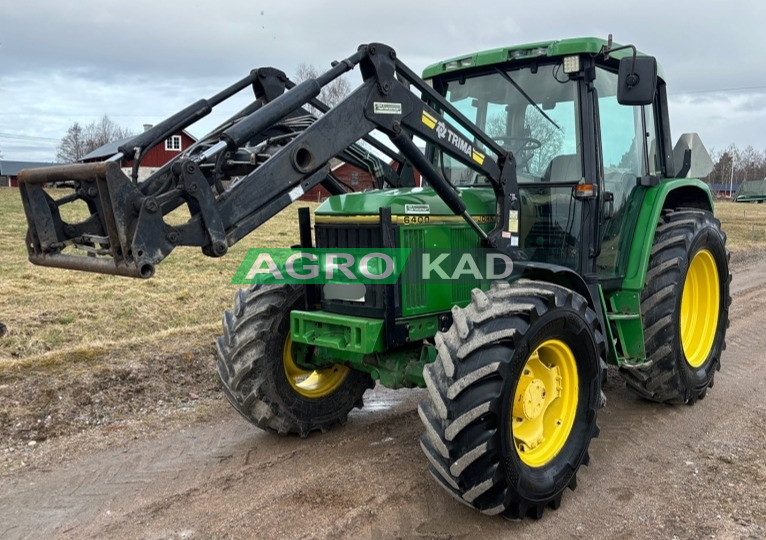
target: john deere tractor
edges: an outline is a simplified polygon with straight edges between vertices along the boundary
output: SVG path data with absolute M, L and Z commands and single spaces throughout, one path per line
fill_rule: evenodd
M 22 172 L 20 186 L 29 225 L 27 248 L 34 264 L 146 278 L 176 246 L 196 246 L 215 258 L 318 184 L 332 194 L 314 213 L 299 210 L 300 250 L 448 250 L 455 254 L 484 249 L 512 262 L 512 272 L 499 279 L 420 280 L 424 263 L 409 259 L 396 282 L 329 284 L 271 283 L 238 290 L 232 310 L 224 313 L 218 365 L 223 391 L 233 407 L 252 424 L 274 433 L 304 436 L 342 423 L 376 382 L 392 388 L 424 387 L 428 390 L 418 409 L 424 428 L 420 441 L 434 479 L 459 501 L 488 514 L 540 517 L 546 507 L 557 508 L 565 488 L 575 489 L 578 468 L 589 461 L 588 446 L 599 431 L 596 421 L 608 362 L 616 365 L 630 388 L 648 400 L 689 405 L 704 397 L 720 367 L 730 304 L 728 254 L 708 187 L 699 180 L 709 159 L 698 138 L 686 136 L 672 148 L 665 76 L 654 58 L 608 40 L 581 38 L 500 48 L 434 63 L 419 77 L 385 44 L 367 44 L 317 78 L 296 85 L 275 68 L 261 68 L 211 98 L 197 102 L 125 144 L 111 160 Z M 151 148 L 210 112 L 215 105 L 252 86 L 254 101 L 150 177 L 138 182 L 141 160 Z M 316 99 L 323 87 L 358 65 L 363 83 L 332 109 Z M 378 189 L 354 194 L 331 170 L 335 158 L 371 172 Z M 59 209 L 75 201 L 87 204 L 91 217 L 79 223 L 65 223 Z M 70 195 L 54 200 L 46 186 L 62 182 L 75 187 Z M 179 226 L 163 218 L 181 206 L 190 218 Z

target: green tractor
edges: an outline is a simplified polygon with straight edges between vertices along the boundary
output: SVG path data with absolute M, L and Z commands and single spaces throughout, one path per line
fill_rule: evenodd
M 608 362 L 617 366 L 628 386 L 647 400 L 688 405 L 704 397 L 720 367 L 730 304 L 728 254 L 707 184 L 693 177 L 708 173 L 694 164 L 710 162 L 702 145 L 672 148 L 665 78 L 654 58 L 605 40 L 582 38 L 507 47 L 458 57 L 431 65 L 420 78 L 384 44 L 367 44 L 316 79 L 295 85 L 274 68 L 261 68 L 209 100 L 201 100 L 123 146 L 109 162 L 25 171 L 20 184 L 29 224 L 28 247 L 32 263 L 147 278 L 176 245 L 200 246 L 206 255 L 216 256 L 319 183 L 333 194 L 313 213 L 299 211 L 300 249 L 347 250 L 491 250 L 513 261 L 513 272 L 499 281 L 481 277 L 426 281 L 417 278 L 430 263 L 412 259 L 396 283 L 355 283 L 343 285 L 262 284 L 238 291 L 232 310 L 224 313 L 217 368 L 226 398 L 245 419 L 266 431 L 303 436 L 343 423 L 376 381 L 390 388 L 425 387 L 428 391 L 417 410 L 425 428 L 420 443 L 435 479 L 456 499 L 487 514 L 540 517 L 546 507 L 558 508 L 565 488 L 575 489 L 578 467 L 589 462 L 588 445 L 598 434 L 597 411 L 606 403 L 602 388 Z M 253 86 L 256 100 L 154 175 L 138 183 L 136 171 L 146 151 L 246 86 Z M 327 163 L 335 157 L 373 172 L 381 190 L 349 193 Z M 359 65 L 364 84 L 331 109 L 316 99 L 322 86 Z M 58 208 L 75 200 L 85 200 L 92 216 L 81 223 L 64 223 Z M 74 181 L 74 194 L 56 201 L 45 192 L 46 183 Z M 162 217 L 185 204 L 190 213 L 188 223 L 170 226 Z M 392 146 L 368 135 L 375 130 L 389 137 Z M 118 168 L 130 159 L 133 179 Z M 422 174 L 422 185 L 415 185 L 413 169 Z M 412 139 L 426 141 L 425 152 Z

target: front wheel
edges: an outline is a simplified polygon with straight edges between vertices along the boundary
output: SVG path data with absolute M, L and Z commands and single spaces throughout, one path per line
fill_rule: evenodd
M 325 431 L 335 424 L 345 424 L 348 413 L 355 407 L 362 408 L 362 394 L 374 384 L 369 375 L 339 364 L 320 370 L 305 370 L 295 361 L 294 346 L 290 337 L 290 311 L 302 308 L 303 287 L 294 285 L 258 285 L 252 288 L 239 290 L 232 310 L 225 313 L 223 319 L 224 334 L 217 342 L 219 357 L 217 368 L 224 393 L 233 407 L 248 421 L 265 430 L 282 434 L 293 433 L 304 437 L 314 430 Z
M 587 464 L 589 442 L 598 434 L 596 411 L 603 403 L 601 384 L 605 343 L 594 312 L 582 296 L 566 288 L 543 282 L 521 280 L 513 284 L 497 283 L 487 293 L 474 289 L 472 303 L 464 309 L 453 308 L 453 324 L 449 331 L 436 335 L 437 360 L 424 371 L 429 396 L 420 403 L 419 413 L 425 427 L 420 443 L 430 462 L 430 471 L 439 483 L 461 502 L 488 514 L 502 514 L 509 517 L 541 516 L 546 506 L 558 508 L 564 489 L 576 487 L 576 474 L 581 464 Z

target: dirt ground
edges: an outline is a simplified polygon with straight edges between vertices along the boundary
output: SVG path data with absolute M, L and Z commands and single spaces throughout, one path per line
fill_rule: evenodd
M 55 536 L 69 538 L 232 538 L 253 537 L 276 538 L 506 538 L 764 538 L 766 534 L 766 364 L 763 352 L 766 348 L 766 259 L 761 252 L 741 252 L 733 258 L 733 305 L 722 369 L 706 399 L 691 407 L 670 407 L 644 402 L 628 392 L 617 374 L 611 370 L 606 390 L 608 404 L 599 414 L 601 436 L 591 444 L 591 466 L 580 470 L 578 490 L 566 494 L 561 508 L 537 521 L 512 521 L 485 517 L 456 502 L 431 480 L 418 441 L 421 429 L 415 408 L 424 391 L 391 391 L 379 387 L 365 395 L 365 408 L 352 413 L 348 425 L 304 439 L 266 435 L 247 424 L 222 400 L 213 377 L 214 348 L 192 335 L 175 337 L 173 350 L 134 343 L 73 358 L 58 358 L 49 366 L 19 364 L 0 378 L 0 538 Z

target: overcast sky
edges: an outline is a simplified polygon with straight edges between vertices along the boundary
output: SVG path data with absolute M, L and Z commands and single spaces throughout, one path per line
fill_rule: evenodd
M 667 73 L 674 141 L 682 132 L 698 131 L 708 148 L 722 148 L 734 143 L 766 151 L 766 2 L 734 0 L 576 2 L 569 0 L 538 2 L 444 0 L 434 3 L 394 0 L 375 2 L 324 1 L 138 0 L 4 0 L 0 5 L 0 149 L 5 159 L 52 160 L 59 140 L 74 121 L 86 124 L 105 114 L 137 133 L 144 123 L 155 123 L 200 97 L 208 97 L 258 66 L 275 66 L 292 75 L 301 61 L 328 69 L 330 61 L 348 56 L 362 43 L 377 41 L 392 45 L 406 64 L 419 71 L 431 62 L 465 53 L 512 44 L 579 36 L 614 37 L 615 41 L 635 43 L 642 51 L 657 56 Z M 190 130 L 197 136 L 251 99 L 245 94 L 241 101 L 223 108 L 210 120 Z M 356 86 L 360 78 L 356 72 L 348 80 Z

